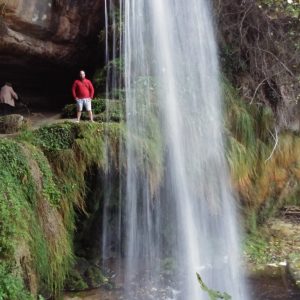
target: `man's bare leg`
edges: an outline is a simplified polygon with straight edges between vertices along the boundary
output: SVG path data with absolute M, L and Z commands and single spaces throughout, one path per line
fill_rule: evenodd
M 81 111 L 77 111 L 77 122 L 79 122 L 81 117 Z
M 88 111 L 88 114 L 91 122 L 92 121 L 93 123 L 93 115 L 92 111 Z

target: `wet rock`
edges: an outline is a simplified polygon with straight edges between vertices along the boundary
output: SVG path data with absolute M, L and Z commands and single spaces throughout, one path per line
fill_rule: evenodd
M 82 276 L 78 270 L 74 270 L 68 277 L 65 284 L 65 289 L 69 291 L 79 291 L 86 290 L 88 287 L 88 285 L 84 280 Z
M 110 286 L 108 278 L 104 276 L 100 268 L 90 262 L 84 258 L 77 258 L 76 264 L 75 264 L 74 268 L 67 279 L 65 285 L 65 289 L 69 291 L 80 291 L 88 289 L 92 289 L 104 286 L 109 288 Z
M 8 134 L 15 133 L 26 127 L 28 123 L 24 117 L 18 114 L 10 114 L 12 115 L 2 116 L 0 118 L 0 133 L 3 134 Z

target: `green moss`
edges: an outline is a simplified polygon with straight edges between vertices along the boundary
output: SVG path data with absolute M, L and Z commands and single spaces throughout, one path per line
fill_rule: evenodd
M 56 124 L 44 127 L 39 129 L 33 133 L 33 143 L 38 146 L 45 150 L 60 150 L 67 149 L 71 148 L 75 138 L 77 134 L 76 130 L 76 126 L 72 123 L 66 122 L 62 124 Z
M 79 271 L 75 270 L 73 270 L 71 274 L 68 277 L 65 283 L 65 288 L 69 291 L 79 291 L 84 290 L 89 288 L 88 284 L 87 284 L 82 276 Z
M 249 261 L 256 264 L 261 265 L 268 263 L 270 263 L 272 260 L 271 254 L 269 250 L 269 242 L 266 238 L 266 237 L 260 234 L 256 233 L 254 234 L 249 234 L 246 239 L 245 244 L 245 253 Z
M 22 274 L 21 266 L 15 254 L 20 248 L 20 244 L 25 249 L 23 254 L 26 258 L 26 269 L 30 269 L 36 275 L 39 289 L 47 294 L 58 295 L 63 287 L 65 279 L 72 267 L 74 252 L 72 243 L 75 226 L 75 209 L 84 210 L 84 202 L 86 190 L 85 176 L 89 169 L 95 167 L 106 168 L 110 162 L 118 164 L 119 143 L 123 134 L 121 123 L 83 123 L 78 124 L 66 122 L 59 124 L 43 127 L 35 131 L 24 131 L 16 140 L 4 139 L 0 140 L 0 240 L 1 260 L 10 265 L 18 265 L 18 274 Z M 106 161 L 106 146 L 113 152 L 110 161 Z M 14 272 L 11 276 L 22 283 L 21 276 Z M 92 272 L 91 281 L 103 279 Z M 24 295 L 28 293 L 23 285 Z M 19 299 L 28 299 L 24 297 Z
M 2 258 L 9 262 L 14 262 L 16 251 L 19 251 L 20 244 L 25 245 L 25 249 L 29 248 L 30 254 L 25 251 L 23 255 L 28 256 L 28 261 L 33 261 L 27 267 L 32 268 L 36 274 L 41 286 L 47 286 L 47 288 L 55 293 L 62 287 L 65 275 L 67 271 L 71 256 L 71 245 L 67 234 L 61 226 L 55 225 L 59 220 L 57 219 L 58 213 L 54 205 L 58 205 L 59 195 L 59 189 L 55 186 L 49 164 L 42 152 L 33 146 L 22 144 L 9 140 L 2 140 L 0 148 L 7 151 L 0 153 L 0 164 L 1 168 L 0 175 L 0 213 L 1 217 L 0 234 L 0 245 Z M 52 227 L 53 231 L 58 230 L 52 234 L 48 227 Z
M 95 266 L 90 266 L 86 272 L 87 281 L 90 287 L 99 287 L 104 284 L 107 284 L 108 282 L 108 281 L 107 277 L 105 277 L 99 268 Z
M 13 141 L 6 139 L 1 139 L 0 143 L 0 212 L 1 216 L 0 221 L 0 242 L 1 256 L 8 257 L 13 254 L 18 240 L 21 236 L 21 232 L 26 230 L 26 212 L 31 204 L 35 202 L 35 187 L 32 176 L 31 176 L 28 163 L 20 145 Z
M 0 262 L 0 300 L 33 300 L 34 298 L 30 294 L 25 288 L 22 278 L 18 275 L 15 274 L 15 272 L 14 268 L 10 265 L 4 262 Z

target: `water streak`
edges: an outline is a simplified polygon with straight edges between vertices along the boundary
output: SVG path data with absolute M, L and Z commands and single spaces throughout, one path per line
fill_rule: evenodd
M 124 0 L 124 46 L 127 136 L 126 137 L 127 163 L 126 176 L 126 195 L 123 205 L 124 224 L 121 235 L 125 241 L 124 247 L 125 265 L 125 283 L 127 299 L 180 299 L 184 300 L 201 299 L 208 299 L 207 295 L 201 290 L 194 273 L 199 272 L 206 284 L 211 288 L 226 292 L 235 300 L 244 300 L 248 299 L 240 265 L 239 234 L 235 205 L 230 188 L 229 177 L 224 152 L 222 108 L 217 51 L 212 22 L 210 3 L 206 0 Z

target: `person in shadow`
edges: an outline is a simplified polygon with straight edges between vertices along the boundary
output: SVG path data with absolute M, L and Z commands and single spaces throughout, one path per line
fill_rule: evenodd
M 21 102 L 17 94 L 13 89 L 12 85 L 10 82 L 6 82 L 2 87 L 0 91 L 0 115 L 5 115 L 17 113 L 20 114 L 28 114 L 29 112 L 27 106 L 22 103 Z

